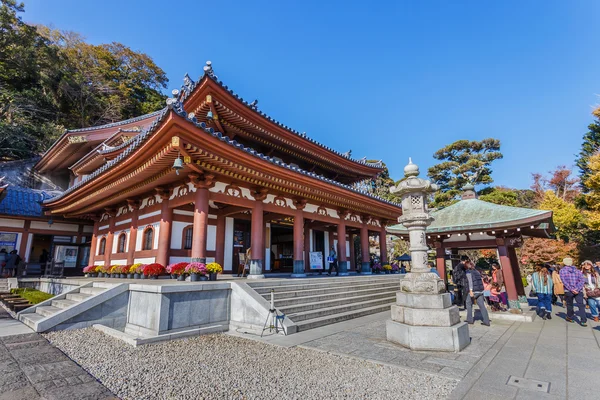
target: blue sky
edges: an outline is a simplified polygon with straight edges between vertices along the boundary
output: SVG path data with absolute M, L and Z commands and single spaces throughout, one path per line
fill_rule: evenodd
M 436 150 L 458 139 L 480 140 L 490 136 L 501 140 L 504 157 L 492 165 L 495 184 L 525 189 L 531 184 L 531 172 L 546 172 L 559 165 L 572 166 L 588 124 L 592 121 L 591 109 L 600 102 L 598 36 L 599 1 L 419 1 L 272 1 L 136 1 L 26 0 L 25 21 L 80 32 L 92 43 L 121 42 L 152 57 L 169 74 L 169 89 L 178 88 L 186 71 L 194 78 L 200 76 L 205 60 L 211 60 L 217 76 L 248 101 L 258 99 L 260 110 L 321 142 L 343 152 L 352 149 L 354 157 L 384 159 L 394 179 L 399 179 L 409 156 L 421 167 L 422 175 L 435 161 L 432 156 Z

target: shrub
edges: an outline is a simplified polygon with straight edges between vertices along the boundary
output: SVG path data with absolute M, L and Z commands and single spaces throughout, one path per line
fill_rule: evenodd
M 206 267 L 207 272 L 210 273 L 218 273 L 222 272 L 223 269 L 222 269 L 221 265 L 215 262 L 210 262 Z
M 189 274 L 194 273 L 204 275 L 208 274 L 207 273 L 207 269 L 205 263 L 193 262 L 188 264 L 188 265 L 185 269 L 185 273 Z
M 29 288 L 17 288 L 15 289 L 11 289 L 11 293 L 16 294 L 23 298 L 27 300 L 32 304 L 37 304 L 47 300 L 55 296 L 38 290 Z
M 185 270 L 189 263 L 185 262 L 181 262 L 179 263 L 171 264 L 167 266 L 166 270 L 168 274 L 179 275 L 185 274 Z
M 158 276 L 164 273 L 165 273 L 165 267 L 162 265 L 158 263 L 151 263 L 153 264 L 148 264 L 144 266 L 143 271 L 144 275 L 149 276 Z

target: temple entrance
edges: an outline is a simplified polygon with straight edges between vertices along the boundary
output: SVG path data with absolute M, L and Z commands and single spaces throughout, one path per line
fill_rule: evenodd
M 233 263 L 232 273 L 237 274 L 239 266 L 245 262 L 245 255 L 250 246 L 251 240 L 251 222 L 248 220 L 234 219 L 233 246 L 233 252 L 232 265 Z
M 270 257 L 271 269 L 274 272 L 293 272 L 294 243 L 293 240 L 293 227 L 285 225 L 271 224 L 271 259 Z
M 323 267 L 323 271 L 325 271 L 330 267 L 326 260 L 329 253 L 328 249 L 326 249 L 325 244 L 325 232 L 318 230 L 313 230 L 313 241 L 312 252 L 322 252 Z

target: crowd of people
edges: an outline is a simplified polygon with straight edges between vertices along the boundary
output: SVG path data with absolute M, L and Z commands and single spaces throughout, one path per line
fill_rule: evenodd
M 17 250 L 13 250 L 9 252 L 5 249 L 0 249 L 0 277 L 12 277 L 16 276 L 17 269 L 22 260 L 18 254 Z

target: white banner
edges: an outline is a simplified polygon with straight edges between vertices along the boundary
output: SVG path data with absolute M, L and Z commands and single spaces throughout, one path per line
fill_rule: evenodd
M 322 270 L 323 268 L 323 256 L 322 252 L 311 252 L 309 253 L 310 257 L 310 269 L 313 270 Z

